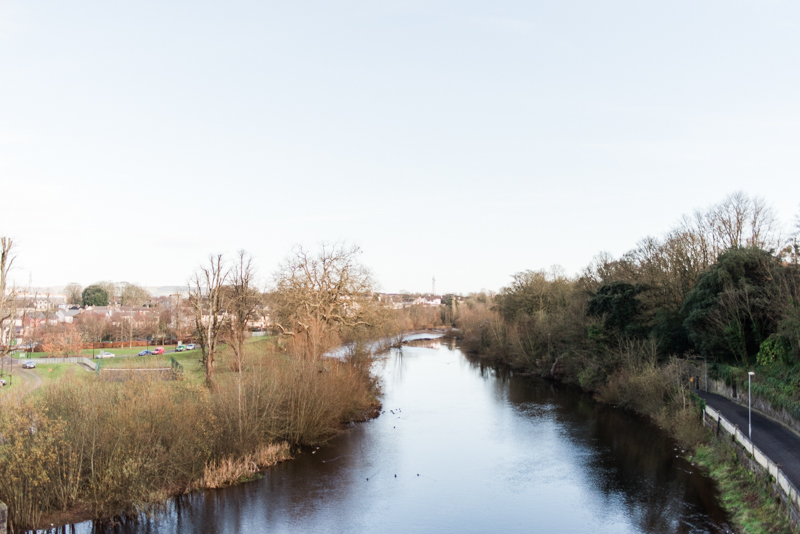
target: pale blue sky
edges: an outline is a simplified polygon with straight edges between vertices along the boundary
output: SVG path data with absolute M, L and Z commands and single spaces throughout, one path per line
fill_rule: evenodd
M 246 249 L 256 255 L 262 274 L 269 275 L 295 243 L 343 240 L 357 242 L 385 291 L 427 291 L 435 274 L 439 291 L 498 290 L 515 271 L 558 264 L 575 273 L 602 249 L 619 256 L 647 234 L 663 234 L 681 214 L 718 201 L 736 189 L 767 198 L 788 226 L 800 203 L 800 7 L 797 1 L 426 2 L 49 2 L 0 0 L 0 232 L 15 237 L 19 245 L 17 279 L 41 286 L 111 279 L 154 285 L 182 284 L 208 253 Z

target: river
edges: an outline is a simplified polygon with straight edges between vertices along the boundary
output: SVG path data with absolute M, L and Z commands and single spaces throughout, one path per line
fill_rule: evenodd
M 294 459 L 267 470 L 263 479 L 221 490 L 202 492 L 171 501 L 164 512 L 145 522 L 119 525 L 111 531 L 129 533 L 243 533 L 250 532 L 291 533 L 457 533 L 520 532 L 545 533 L 677 533 L 727 532 L 726 519 L 711 481 L 684 459 L 676 445 L 658 428 L 631 413 L 598 404 L 576 389 L 517 375 L 506 367 L 490 365 L 462 353 L 451 341 L 422 339 L 388 354 L 381 365 L 384 413 L 373 421 L 353 425 L 326 447 L 305 450 Z M 89 533 L 96 529 L 90 521 L 68 528 L 68 532 Z

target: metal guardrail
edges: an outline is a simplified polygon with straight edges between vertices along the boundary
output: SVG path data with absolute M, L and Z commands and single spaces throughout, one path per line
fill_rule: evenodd
M 722 416 L 720 412 L 706 405 L 704 412 L 703 422 L 707 425 L 706 415 L 721 428 L 731 435 L 735 440 L 768 474 L 772 476 L 783 494 L 784 498 L 790 505 L 793 523 L 800 521 L 800 493 L 796 487 L 783 472 L 778 465 L 770 459 L 759 449 L 733 424 Z

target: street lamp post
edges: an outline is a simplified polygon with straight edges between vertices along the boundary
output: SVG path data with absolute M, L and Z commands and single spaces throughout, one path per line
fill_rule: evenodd
M 749 438 L 752 443 L 752 427 L 751 408 L 752 404 L 751 397 L 751 379 L 755 373 L 751 370 L 748 374 L 748 422 Z

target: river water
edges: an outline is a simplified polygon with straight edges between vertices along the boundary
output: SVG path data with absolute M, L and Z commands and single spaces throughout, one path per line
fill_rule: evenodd
M 152 533 L 235 533 L 258 532 L 283 533 L 474 533 L 503 532 L 557 533 L 680 533 L 727 532 L 725 516 L 712 483 L 681 456 L 674 443 L 657 428 L 637 416 L 596 403 L 578 390 L 516 375 L 505 367 L 495 367 L 461 353 L 452 343 L 441 340 L 418 341 L 388 354 L 381 366 L 384 413 L 374 421 L 352 425 L 342 436 L 318 450 L 304 450 L 297 458 L 268 470 L 264 479 L 225 489 L 198 493 L 172 501 L 165 512 L 149 521 L 118 526 L 112 531 Z M 76 525 L 67 531 L 93 532 L 94 526 L 89 522 Z

